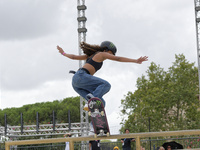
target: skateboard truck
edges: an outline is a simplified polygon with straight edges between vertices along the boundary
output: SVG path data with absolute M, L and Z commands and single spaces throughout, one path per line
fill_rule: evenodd
M 94 96 L 90 93 L 86 95 L 87 99 L 90 100 L 92 98 L 94 98 Z

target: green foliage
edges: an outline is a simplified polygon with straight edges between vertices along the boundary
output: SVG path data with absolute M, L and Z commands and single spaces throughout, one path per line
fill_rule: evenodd
M 108 143 L 113 141 L 110 140 L 105 139 L 101 140 L 101 143 Z
M 68 110 L 70 110 L 71 120 L 71 122 L 80 122 L 80 97 L 69 97 L 71 98 L 66 98 L 62 100 L 56 100 L 52 102 L 46 102 L 31 104 L 25 105 L 19 108 L 7 108 L 3 110 L 0 110 L 0 125 L 3 125 L 3 127 L 5 123 L 4 116 L 6 113 L 7 117 L 7 123 L 10 125 L 20 125 L 20 114 L 23 113 L 23 120 L 25 125 L 28 124 L 36 124 L 36 114 L 38 111 L 39 115 L 39 122 L 42 124 L 48 124 L 52 123 L 53 110 L 55 113 L 57 122 L 63 122 L 67 123 L 68 121 Z
M 128 92 L 125 99 L 121 100 L 122 108 L 121 112 L 124 117 L 122 121 L 123 126 L 122 131 L 126 128 L 129 128 L 131 132 L 149 132 L 149 116 L 150 118 L 151 131 L 181 130 L 184 129 L 195 129 L 199 128 L 200 122 L 199 100 L 198 97 L 199 90 L 198 85 L 198 69 L 194 65 L 194 63 L 190 63 L 186 60 L 184 54 L 174 56 L 176 59 L 172 66 L 166 71 L 158 65 L 152 62 L 147 71 L 146 70 L 147 76 L 142 75 L 142 77 L 137 79 L 137 89 L 134 93 Z M 124 119 L 126 115 L 128 118 Z

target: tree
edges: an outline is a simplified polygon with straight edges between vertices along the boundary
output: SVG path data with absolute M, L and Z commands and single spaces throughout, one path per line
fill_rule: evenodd
M 129 128 L 133 132 L 147 132 L 149 125 L 148 119 L 150 116 L 151 131 L 159 131 L 187 129 L 194 129 L 199 128 L 200 116 L 200 112 L 198 111 L 199 105 L 198 90 L 198 69 L 194 65 L 194 63 L 190 63 L 186 60 L 184 54 L 175 55 L 175 61 L 171 67 L 166 71 L 158 65 L 156 65 L 153 61 L 146 72 L 148 77 L 142 75 L 142 77 L 137 79 L 137 89 L 134 93 L 130 92 L 126 95 L 125 99 L 121 100 L 122 108 L 121 112 L 124 117 L 122 121 L 123 126 L 122 130 L 125 128 Z M 124 116 L 128 116 L 127 120 Z
M 52 122 L 52 117 L 53 109 L 56 114 L 57 121 L 59 122 L 63 122 L 67 123 L 68 121 L 68 110 L 72 111 L 71 112 L 71 122 L 80 122 L 80 100 L 79 102 L 80 97 L 70 97 L 59 101 L 57 100 L 56 100 L 52 102 L 46 102 L 31 104 L 25 105 L 19 108 L 8 108 L 1 110 L 0 111 L 0 125 L 3 126 L 5 125 L 4 113 L 5 114 L 7 115 L 7 123 L 10 125 L 20 125 L 20 114 L 23 113 L 23 118 L 24 124 L 36 124 L 36 114 L 38 111 L 39 115 L 39 121 L 41 124 L 48 123 Z

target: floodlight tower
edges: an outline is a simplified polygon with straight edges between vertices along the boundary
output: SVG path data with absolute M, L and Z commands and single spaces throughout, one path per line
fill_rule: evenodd
M 83 54 L 82 53 L 82 49 L 81 51 L 80 44 L 81 42 L 85 42 L 86 40 L 86 33 L 87 31 L 86 26 L 86 22 L 87 18 L 85 16 L 85 11 L 87 8 L 85 4 L 85 0 L 79 0 L 77 1 L 78 19 L 77 17 L 78 23 L 78 39 L 79 55 Z M 84 103 L 87 103 L 86 100 L 84 100 L 81 96 L 80 98 L 80 111 L 81 127 L 81 136 L 89 135 L 88 134 L 89 127 L 88 118 L 88 114 L 87 112 L 83 110 Z M 79 63 L 79 67 L 81 68 L 85 62 L 80 60 Z M 83 148 L 82 146 L 82 149 L 85 149 L 85 147 Z
M 195 14 L 196 28 L 196 32 L 197 46 L 197 52 L 198 66 L 198 72 L 199 78 L 198 76 L 199 84 L 199 95 L 200 93 L 200 0 L 194 0 L 195 8 Z

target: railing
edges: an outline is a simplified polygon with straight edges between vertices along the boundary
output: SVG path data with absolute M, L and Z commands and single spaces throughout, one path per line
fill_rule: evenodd
M 71 123 L 69 129 L 69 124 L 67 123 L 62 123 L 60 124 L 55 124 L 55 129 L 53 128 L 53 124 L 41 124 L 37 130 L 37 125 L 24 125 L 22 130 L 21 126 L 7 126 L 7 132 L 6 136 L 11 137 L 24 137 L 37 136 L 41 136 L 58 135 L 62 135 L 66 133 L 67 132 L 73 132 L 73 134 L 81 134 L 81 128 L 80 123 Z M 3 135 L 1 136 L 5 135 L 5 129 L 4 127 L 0 127 L 0 136 Z M 86 126 L 88 124 L 86 123 L 82 125 Z M 84 128 L 87 130 L 89 130 L 86 127 Z
M 52 143 L 69 142 L 70 144 L 70 150 L 74 150 L 74 142 L 83 141 L 97 140 L 106 139 L 118 139 L 129 138 L 133 138 L 133 136 L 136 140 L 136 150 L 140 150 L 140 145 L 141 147 L 140 140 L 141 138 L 152 137 L 163 137 L 176 136 L 195 135 L 200 135 L 200 130 L 181 130 L 179 131 L 175 131 L 157 132 L 139 133 L 122 134 L 106 136 L 97 136 L 97 138 L 94 138 L 94 136 L 79 137 L 61 138 L 44 139 L 40 140 L 29 140 L 15 141 L 5 142 L 5 150 L 10 150 L 10 146 L 13 145 L 22 145 L 39 144 Z

